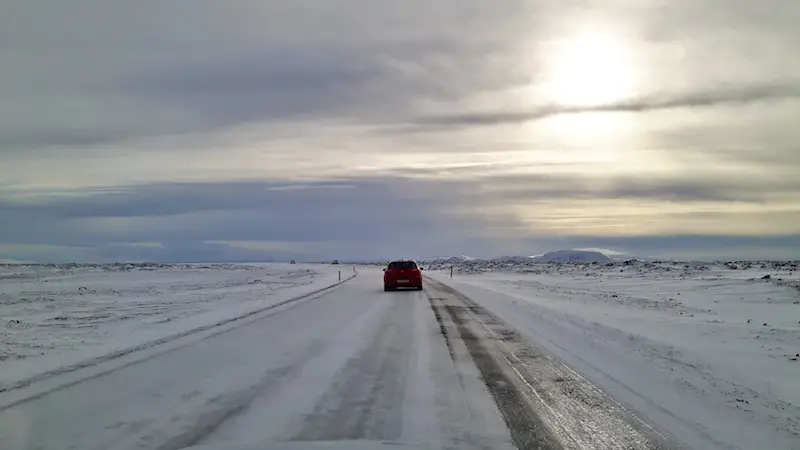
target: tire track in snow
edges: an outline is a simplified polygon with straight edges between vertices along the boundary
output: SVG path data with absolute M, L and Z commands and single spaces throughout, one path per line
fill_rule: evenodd
M 199 416 L 195 418 L 192 425 L 178 434 L 173 436 L 156 448 L 160 450 L 176 450 L 197 445 L 206 437 L 213 433 L 229 420 L 247 411 L 254 399 L 264 395 L 270 390 L 298 374 L 307 363 L 324 352 L 330 342 L 316 341 L 297 354 L 293 362 L 284 366 L 265 372 L 257 383 L 240 390 L 222 395 L 209 400 L 207 407 L 201 408 L 204 412 Z M 153 442 L 149 442 L 156 433 L 151 430 L 148 435 L 137 439 L 140 447 L 151 447 Z
M 460 339 L 467 345 L 473 360 L 480 370 L 487 387 L 492 394 L 505 419 L 516 445 L 521 449 L 591 449 L 650 450 L 676 448 L 672 443 L 559 360 L 527 342 L 524 338 L 494 315 L 470 299 L 440 282 L 428 280 L 428 286 L 440 291 L 439 297 L 430 299 L 443 330 L 447 329 L 442 322 L 448 318 L 454 323 Z M 445 339 L 457 338 L 446 334 Z
M 412 328 L 407 325 L 413 321 L 414 303 L 407 296 L 399 295 L 392 298 L 393 303 L 378 328 L 377 333 L 369 342 L 367 347 L 349 360 L 334 380 L 329 391 L 319 400 L 312 413 L 305 417 L 301 430 L 293 439 L 300 440 L 352 440 L 359 439 L 382 440 L 400 440 L 403 420 L 401 407 L 405 394 L 407 373 L 413 351 Z
M 508 377 L 473 332 L 466 327 L 463 320 L 453 312 L 452 305 L 446 305 L 448 298 L 432 297 L 428 294 L 428 298 L 448 347 L 451 356 L 455 361 L 455 355 L 452 349 L 452 339 L 461 339 L 468 349 L 470 356 L 480 372 L 486 386 L 496 403 L 508 427 L 515 445 L 520 449 L 561 450 L 561 446 L 536 413 L 524 400 L 524 396 L 519 390 L 514 382 Z M 453 336 L 448 330 L 457 329 L 457 336 Z M 452 322 L 453 326 L 448 326 L 448 322 Z

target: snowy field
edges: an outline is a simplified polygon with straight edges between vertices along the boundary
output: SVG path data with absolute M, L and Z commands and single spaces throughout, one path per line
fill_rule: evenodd
M 125 438 L 123 448 L 142 448 L 141 443 L 198 435 L 204 440 L 226 442 L 232 437 L 287 439 L 325 430 L 327 436 L 340 437 L 343 422 L 375 424 L 350 430 L 357 435 L 425 437 L 444 446 L 465 441 L 464 430 L 475 430 L 491 443 L 505 442 L 503 427 L 474 367 L 452 358 L 430 306 L 450 295 L 430 282 L 424 292 L 383 293 L 380 269 L 363 267 L 355 280 L 304 301 L 292 303 L 231 323 L 227 322 L 336 284 L 340 269 L 344 279 L 352 274 L 353 266 L 268 264 L 161 265 L 152 264 L 0 266 L 0 399 L 5 399 L 5 420 L 24 418 L 29 427 L 22 438 L 41 439 L 43 448 L 64 448 L 64 442 L 77 443 L 75 448 L 104 448 Z M 424 263 L 425 274 L 450 286 L 492 312 L 533 345 L 545 348 L 587 379 L 674 440 L 694 449 L 800 449 L 800 276 L 797 263 L 764 262 L 692 263 L 639 261 L 536 263 L 521 259 L 488 261 L 455 259 Z M 206 437 L 209 417 L 218 413 L 220 428 Z M 40 399 L 15 406 L 16 400 L 52 391 Z M 249 414 L 227 422 L 228 413 L 245 408 Z M 467 388 L 452 380 L 471 377 L 478 385 Z M 471 402 L 469 417 L 460 417 L 464 402 Z M 18 434 L 17 425 L 6 427 L 6 437 Z M 495 418 L 478 426 L 472 422 L 481 417 Z M 451 345 L 463 345 L 451 331 Z M 179 345 L 183 339 L 200 345 Z M 144 363 L 126 365 L 127 358 Z
M 795 263 L 766 262 L 694 263 L 629 261 L 596 264 L 554 263 L 537 264 L 502 261 L 449 261 L 429 264 L 427 274 L 452 286 L 487 307 L 537 343 L 550 349 L 587 377 L 602 386 L 613 395 L 696 448 L 800 448 L 800 274 Z M 449 278 L 449 267 L 454 263 L 454 279 Z
M 88 265 L 65 264 L 61 265 L 0 265 L 0 392 L 40 377 L 121 354 L 239 317 L 291 298 L 303 295 L 336 283 L 339 271 L 346 277 L 352 274 L 352 266 L 269 264 L 216 264 L 212 265 L 116 264 Z

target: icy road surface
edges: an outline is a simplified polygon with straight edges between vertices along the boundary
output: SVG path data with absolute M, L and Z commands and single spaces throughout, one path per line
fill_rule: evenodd
M 241 319 L 8 391 L 0 394 L 0 449 L 178 449 L 196 445 L 236 445 L 272 441 L 330 441 L 367 440 L 411 443 L 426 448 L 649 449 L 672 448 L 663 436 L 556 359 L 530 344 L 487 310 L 445 285 L 431 281 L 424 292 L 382 292 L 380 269 L 363 269 L 356 278 L 319 293 L 292 301 Z

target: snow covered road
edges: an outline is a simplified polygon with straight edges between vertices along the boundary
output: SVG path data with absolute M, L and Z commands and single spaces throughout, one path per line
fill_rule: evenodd
M 48 390 L 39 383 L 27 388 L 33 399 L 15 389 L 0 398 L 0 449 L 82 449 L 179 448 L 200 443 L 245 443 L 262 440 L 381 439 L 440 443 L 452 446 L 511 448 L 506 428 L 477 374 L 462 385 L 424 293 L 416 292 L 383 293 L 380 287 L 380 272 L 373 270 L 335 289 L 267 311 L 238 325 L 140 354 L 130 361 L 104 363 L 62 380 L 48 380 Z
M 523 341 L 492 314 L 442 284 L 431 281 L 424 292 L 382 292 L 380 269 L 366 268 L 356 278 L 328 290 L 274 307 L 243 319 L 0 394 L 0 449 L 175 449 L 208 444 L 236 445 L 273 441 L 339 441 L 360 440 L 405 442 L 425 448 L 506 448 L 645 449 L 670 448 L 664 438 L 562 364 Z

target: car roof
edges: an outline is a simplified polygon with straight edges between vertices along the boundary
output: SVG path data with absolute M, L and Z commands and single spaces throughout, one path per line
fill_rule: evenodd
M 416 262 L 415 260 L 401 259 L 396 259 L 398 260 L 393 260 L 388 263 L 390 264 L 400 262 L 412 262 L 416 264 Z

